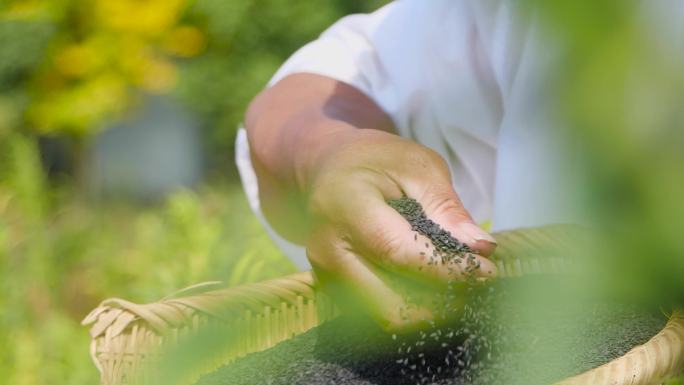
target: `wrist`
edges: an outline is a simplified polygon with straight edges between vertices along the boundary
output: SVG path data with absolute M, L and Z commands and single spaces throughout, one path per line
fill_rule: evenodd
M 302 194 L 306 195 L 312 185 L 324 166 L 328 161 L 340 148 L 345 146 L 360 134 L 362 130 L 345 122 L 337 121 L 326 121 L 311 127 L 302 134 L 294 148 L 294 152 L 291 158 L 292 162 L 293 178 L 292 183 L 298 190 Z

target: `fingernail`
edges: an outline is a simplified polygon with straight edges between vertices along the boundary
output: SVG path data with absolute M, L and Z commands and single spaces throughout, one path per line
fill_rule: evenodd
M 488 233 L 483 230 L 476 225 L 471 223 L 465 223 L 460 226 L 463 234 L 469 239 L 463 241 L 469 241 L 473 242 L 481 241 L 485 241 L 495 245 L 497 244 L 496 240 Z

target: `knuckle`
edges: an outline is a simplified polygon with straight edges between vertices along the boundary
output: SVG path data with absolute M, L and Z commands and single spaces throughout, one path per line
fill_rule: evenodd
M 448 165 L 442 156 L 438 153 L 430 148 L 421 146 L 420 148 L 421 150 L 416 152 L 415 154 L 422 163 L 430 166 L 431 168 L 448 169 Z
M 391 234 L 384 229 L 378 228 L 371 234 L 371 243 L 370 247 L 373 251 L 377 258 L 384 262 L 396 264 L 404 264 L 402 257 L 403 246 L 401 240 L 398 236 Z
M 463 215 L 463 208 L 459 202 L 455 201 L 453 197 L 445 194 L 440 196 L 437 196 L 435 201 L 436 203 L 435 213 L 439 215 L 440 214 L 447 214 L 452 215 L 454 214 Z
M 432 185 L 426 191 L 426 200 L 425 210 L 434 216 L 449 216 L 459 221 L 468 219 L 469 217 L 460 201 L 450 185 L 446 186 Z
M 410 169 L 412 174 L 417 180 L 428 181 L 432 183 L 436 182 L 442 184 L 451 183 L 451 176 L 448 164 L 441 155 L 433 150 L 423 146 L 419 146 L 417 150 L 408 152 L 408 160 L 407 164 L 410 165 Z

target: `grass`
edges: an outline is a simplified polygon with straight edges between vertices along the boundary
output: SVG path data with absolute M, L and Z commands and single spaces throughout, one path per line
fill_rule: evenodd
M 45 181 L 35 143 L 24 136 L 0 137 L 0 243 L 0 345 L 0 377 L 7 383 L 22 385 L 66 384 L 91 385 L 98 382 L 98 374 L 88 355 L 89 336 L 79 321 L 104 298 L 116 296 L 139 302 L 154 301 L 184 286 L 207 280 L 220 280 L 233 285 L 289 274 L 295 269 L 277 250 L 250 211 L 240 186 L 225 182 L 202 186 L 193 191 L 180 189 L 155 205 L 138 205 L 128 202 L 99 202 L 84 196 L 70 184 L 56 186 Z M 670 380 L 667 385 L 683 385 L 684 378 Z
M 98 374 L 88 355 L 89 336 L 79 321 L 104 298 L 115 296 L 138 302 L 154 301 L 178 289 L 201 281 L 220 280 L 233 285 L 279 276 L 292 272 L 294 268 L 272 243 L 250 211 L 239 184 L 222 184 L 200 187 L 197 191 L 179 190 L 157 204 L 143 206 L 123 202 L 113 203 L 93 202 L 69 187 L 50 187 L 43 179 L 34 143 L 24 138 L 15 137 L 2 144 L 0 168 L 0 242 L 0 345 L 0 376 L 4 382 L 19 385 L 68 384 L 98 384 Z

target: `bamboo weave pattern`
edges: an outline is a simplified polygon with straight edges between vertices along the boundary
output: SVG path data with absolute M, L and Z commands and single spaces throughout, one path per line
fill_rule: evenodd
M 141 305 L 117 298 L 105 300 L 83 320 L 83 324 L 91 326 L 91 355 L 100 372 L 102 385 L 147 385 L 152 383 L 151 372 L 145 369 L 158 360 L 162 350 L 173 345 L 183 338 L 211 325 L 230 328 L 240 337 L 204 368 L 205 373 L 246 354 L 267 349 L 282 341 L 304 332 L 337 315 L 336 309 L 324 295 L 317 293 L 314 278 L 311 272 L 303 272 L 286 277 L 227 289 L 219 289 L 220 283 L 210 282 L 185 289 L 155 303 Z M 636 347 L 624 356 L 602 366 L 561 382 L 556 385 L 652 385 L 684 370 L 684 312 L 678 311 L 672 316 L 665 329 L 642 346 Z M 573 270 L 572 259 L 566 254 L 576 246 L 577 229 L 571 226 L 560 225 L 503 232 L 494 235 L 499 245 L 493 259 L 502 277 L 515 277 L 533 274 L 566 272 Z

